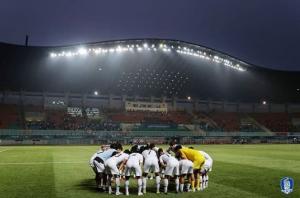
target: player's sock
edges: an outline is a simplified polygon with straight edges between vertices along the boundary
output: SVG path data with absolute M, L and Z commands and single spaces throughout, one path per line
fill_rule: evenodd
M 204 190 L 205 189 L 206 181 L 206 175 L 204 175 L 202 176 L 201 185 L 201 190 Z
M 191 186 L 191 184 L 189 182 L 187 185 L 187 191 L 189 191 Z
M 120 179 L 118 176 L 115 180 L 116 184 L 116 193 L 119 193 L 120 185 Z
M 143 186 L 142 181 L 142 180 L 140 177 L 138 180 L 138 193 L 140 194 L 142 190 L 142 184 Z
M 183 192 L 184 190 L 184 184 L 180 184 L 180 192 Z
M 168 179 L 164 178 L 166 179 L 163 179 L 164 183 L 164 193 L 167 193 L 168 191 Z
M 146 193 L 147 181 L 147 177 L 143 177 L 142 181 L 143 185 L 142 183 L 143 187 L 143 193 Z
M 196 180 L 196 189 L 199 190 L 200 190 L 201 180 L 202 182 L 202 176 L 198 176 L 200 177 Z
M 159 192 L 160 186 L 160 176 L 156 176 L 156 182 L 157 192 Z
M 179 192 L 179 178 L 176 178 L 175 180 L 176 188 L 176 192 Z
M 195 189 L 195 181 L 191 181 L 191 187 L 194 192 Z
M 205 180 L 205 188 L 207 188 L 208 187 L 208 183 L 209 177 L 210 176 L 206 175 Z
M 126 180 L 125 183 L 125 191 L 126 195 L 129 194 L 129 180 Z

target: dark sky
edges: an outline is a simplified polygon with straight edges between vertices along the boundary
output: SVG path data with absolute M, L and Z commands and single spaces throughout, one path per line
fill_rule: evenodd
M 169 38 L 182 40 L 207 46 L 227 53 L 254 64 L 275 69 L 290 70 L 300 70 L 300 1 L 294 0 L 213 0 L 114 0 L 102 1 L 98 0 L 0 0 L 0 41 L 23 44 L 26 33 L 30 35 L 30 45 L 58 45 L 131 38 Z

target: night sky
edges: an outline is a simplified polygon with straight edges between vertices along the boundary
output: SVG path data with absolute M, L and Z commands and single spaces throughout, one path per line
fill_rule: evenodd
M 249 1 L 235 0 L 141 0 L 110 0 L 104 1 L 96 0 L 0 0 L 0 41 L 20 44 L 24 44 L 25 35 L 30 34 L 30 45 L 59 45 L 132 38 L 164 38 L 177 39 L 210 47 L 222 51 L 246 61 L 257 65 L 276 69 L 289 70 L 300 70 L 300 1 L 286 0 L 253 0 Z

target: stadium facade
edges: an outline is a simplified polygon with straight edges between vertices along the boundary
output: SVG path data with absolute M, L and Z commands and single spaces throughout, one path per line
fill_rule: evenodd
M 186 143 L 233 143 L 237 142 L 266 143 L 297 143 L 300 136 L 300 102 L 300 72 L 278 71 L 255 66 L 221 52 L 202 46 L 177 40 L 157 39 L 133 39 L 53 47 L 27 47 L 1 43 L 0 48 L 1 59 L 0 88 L 0 144 L 94 144 L 118 141 L 125 143 L 152 141 L 162 143 L 174 138 Z

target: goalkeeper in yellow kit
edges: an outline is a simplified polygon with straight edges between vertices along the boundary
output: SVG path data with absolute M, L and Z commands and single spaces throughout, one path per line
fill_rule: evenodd
M 182 145 L 177 145 L 175 149 L 176 155 L 183 159 L 187 159 L 193 162 L 194 176 L 195 178 L 197 190 L 200 190 L 200 180 L 201 182 L 200 175 L 200 170 L 202 167 L 205 161 L 205 159 L 203 155 L 197 150 L 192 149 L 185 147 L 180 146 Z M 192 185 L 192 190 L 195 191 L 195 182 L 193 181 L 192 180 L 191 187 Z

